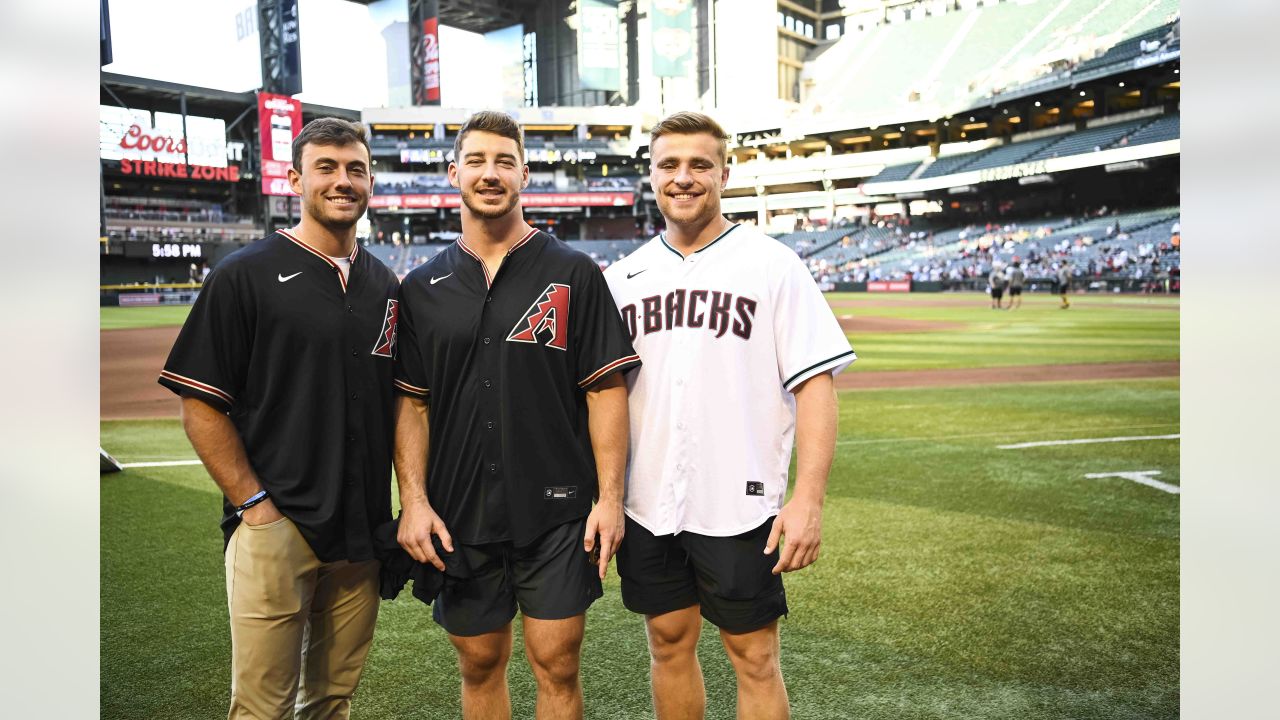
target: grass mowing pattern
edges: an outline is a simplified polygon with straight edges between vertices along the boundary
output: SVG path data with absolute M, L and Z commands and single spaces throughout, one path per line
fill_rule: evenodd
M 1136 381 L 842 392 L 840 433 L 827 501 L 821 562 L 786 579 L 792 616 L 782 622 L 783 662 L 795 718 L 1170 718 L 1178 715 L 1178 497 L 1120 479 L 1085 480 L 1085 473 L 1155 469 L 1169 483 L 1179 482 L 1177 440 L 996 450 L 994 446 L 1017 441 L 1178 433 L 1178 380 Z M 102 477 L 102 718 L 203 718 L 224 715 L 229 677 L 229 648 L 219 530 L 220 497 L 201 467 L 137 469 Z M 457 717 L 459 679 L 452 649 L 424 606 L 408 595 L 382 606 L 375 641 L 353 712 L 361 718 Z M 623 609 L 613 574 L 589 614 L 582 677 L 588 718 L 651 718 L 643 621 Z M 103 422 L 102 445 L 124 462 L 193 455 L 175 420 Z M 734 680 L 714 630 L 706 627 L 699 647 L 708 689 L 708 718 L 733 718 Z M 533 678 L 517 645 L 510 672 L 515 717 L 533 717 Z
M 100 329 L 105 330 L 158 327 L 172 327 L 181 326 L 190 312 L 191 305 L 166 305 L 162 306 L 130 307 L 100 307 Z
M 1124 296 L 1085 295 L 1074 299 L 1071 309 L 1059 310 L 1057 297 L 1029 296 L 1018 311 L 992 311 L 987 295 L 971 294 L 914 294 L 888 298 L 854 294 L 828 294 L 837 315 L 867 316 L 962 323 L 957 329 L 901 333 L 856 333 L 849 336 L 860 359 L 850 368 L 850 372 L 956 368 L 975 368 L 1020 365 L 1178 360 L 1179 356 L 1179 316 L 1177 299 Z M 890 299 L 902 306 L 879 307 L 872 304 Z M 939 302 L 959 304 L 938 307 Z

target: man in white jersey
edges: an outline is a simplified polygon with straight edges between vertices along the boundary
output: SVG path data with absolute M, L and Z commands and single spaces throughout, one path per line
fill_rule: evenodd
M 855 359 L 854 352 L 808 271 L 793 250 L 752 228 L 734 225 L 721 214 L 720 197 L 728 176 L 725 131 L 706 115 L 681 111 L 663 120 L 651 130 L 651 183 L 668 229 L 604 273 L 643 365 L 628 375 L 631 447 L 625 493 L 626 531 L 617 555 L 624 605 L 645 616 L 651 656 L 651 685 L 657 718 L 702 718 L 706 696 L 696 651 L 703 616 L 717 626 L 737 676 L 738 718 L 788 718 L 788 699 L 780 668 L 778 618 L 788 613 L 780 573 L 803 568 L 818 559 L 822 505 L 834 448 L 837 416 L 833 377 Z M 796 484 L 792 499 L 784 505 L 793 438 L 798 448 Z

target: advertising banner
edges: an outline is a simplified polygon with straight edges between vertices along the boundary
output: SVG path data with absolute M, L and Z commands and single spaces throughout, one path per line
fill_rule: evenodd
M 301 102 L 288 96 L 265 93 L 258 93 L 260 131 L 262 194 L 272 196 L 282 196 L 293 195 L 288 183 L 288 170 L 292 162 L 292 141 L 301 130 L 302 122 Z
M 621 91 L 619 20 L 617 3 L 609 0 L 579 0 L 577 21 L 578 27 L 578 61 L 579 83 L 583 90 Z
M 521 196 L 521 206 L 528 207 L 629 207 L 634 204 L 634 192 L 593 192 L 591 193 L 529 193 Z M 431 194 L 397 195 L 373 195 L 369 202 L 369 208 L 446 209 L 461 207 L 461 195 L 454 193 L 437 193 Z
M 435 105 L 440 104 L 440 57 L 439 44 L 438 17 L 433 16 L 423 20 L 423 87 L 426 104 Z
M 186 115 L 186 134 L 183 133 L 183 119 L 180 114 L 123 108 L 118 106 L 100 105 L 100 157 L 105 160 L 132 160 L 197 165 L 220 168 L 228 168 L 228 153 L 225 120 L 191 115 Z
M 867 282 L 866 287 L 868 292 L 911 292 L 911 281 L 907 280 L 900 281 L 871 281 Z
M 653 0 L 649 15 L 653 54 L 653 75 L 659 77 L 689 77 L 693 45 L 693 5 L 691 0 Z

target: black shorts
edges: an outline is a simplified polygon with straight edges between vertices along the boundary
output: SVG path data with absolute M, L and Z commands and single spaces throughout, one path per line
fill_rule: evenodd
M 1004 290 L 1001 288 L 991 288 L 991 297 L 996 300 L 998 300 L 1002 298 Z
M 733 633 L 749 632 L 760 628 L 787 614 L 788 610 L 781 576 L 771 572 L 779 557 L 778 549 L 768 555 L 762 553 L 774 522 L 772 517 L 756 528 L 736 536 L 716 537 L 687 532 L 671 535 L 656 536 L 627 516 L 625 534 L 617 555 L 623 603 L 631 611 L 647 615 L 658 615 L 698 605 L 702 616 L 721 629 Z
M 1009 293 L 1011 297 L 1020 296 L 1022 293 L 1022 287 L 1009 287 Z
M 473 636 L 499 630 L 513 619 L 517 608 L 528 617 L 551 620 L 569 618 L 583 613 L 603 593 L 598 570 L 582 547 L 586 518 L 556 526 L 528 546 L 517 548 L 508 542 L 479 545 L 455 545 L 455 551 L 463 562 L 451 562 L 441 590 L 433 605 L 433 619 L 453 636 Z

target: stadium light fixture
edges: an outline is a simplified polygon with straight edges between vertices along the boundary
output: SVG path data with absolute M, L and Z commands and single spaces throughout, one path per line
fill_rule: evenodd
M 1006 108 L 1002 110 L 1002 111 L 1004 115 L 1008 115 L 1009 114 L 1009 110 Z
M 901 131 L 899 132 L 905 132 L 906 130 L 905 126 L 900 126 L 899 130 Z
M 1041 102 L 1039 101 L 1037 101 L 1034 103 L 1035 107 L 1041 107 Z
M 1081 90 L 1079 94 L 1081 97 L 1085 97 L 1086 95 L 1086 91 Z
M 1123 88 L 1125 87 L 1125 83 L 1122 81 L 1118 83 L 1118 87 Z
M 945 128 L 946 127 L 949 126 L 949 121 L 944 120 L 943 124 Z

